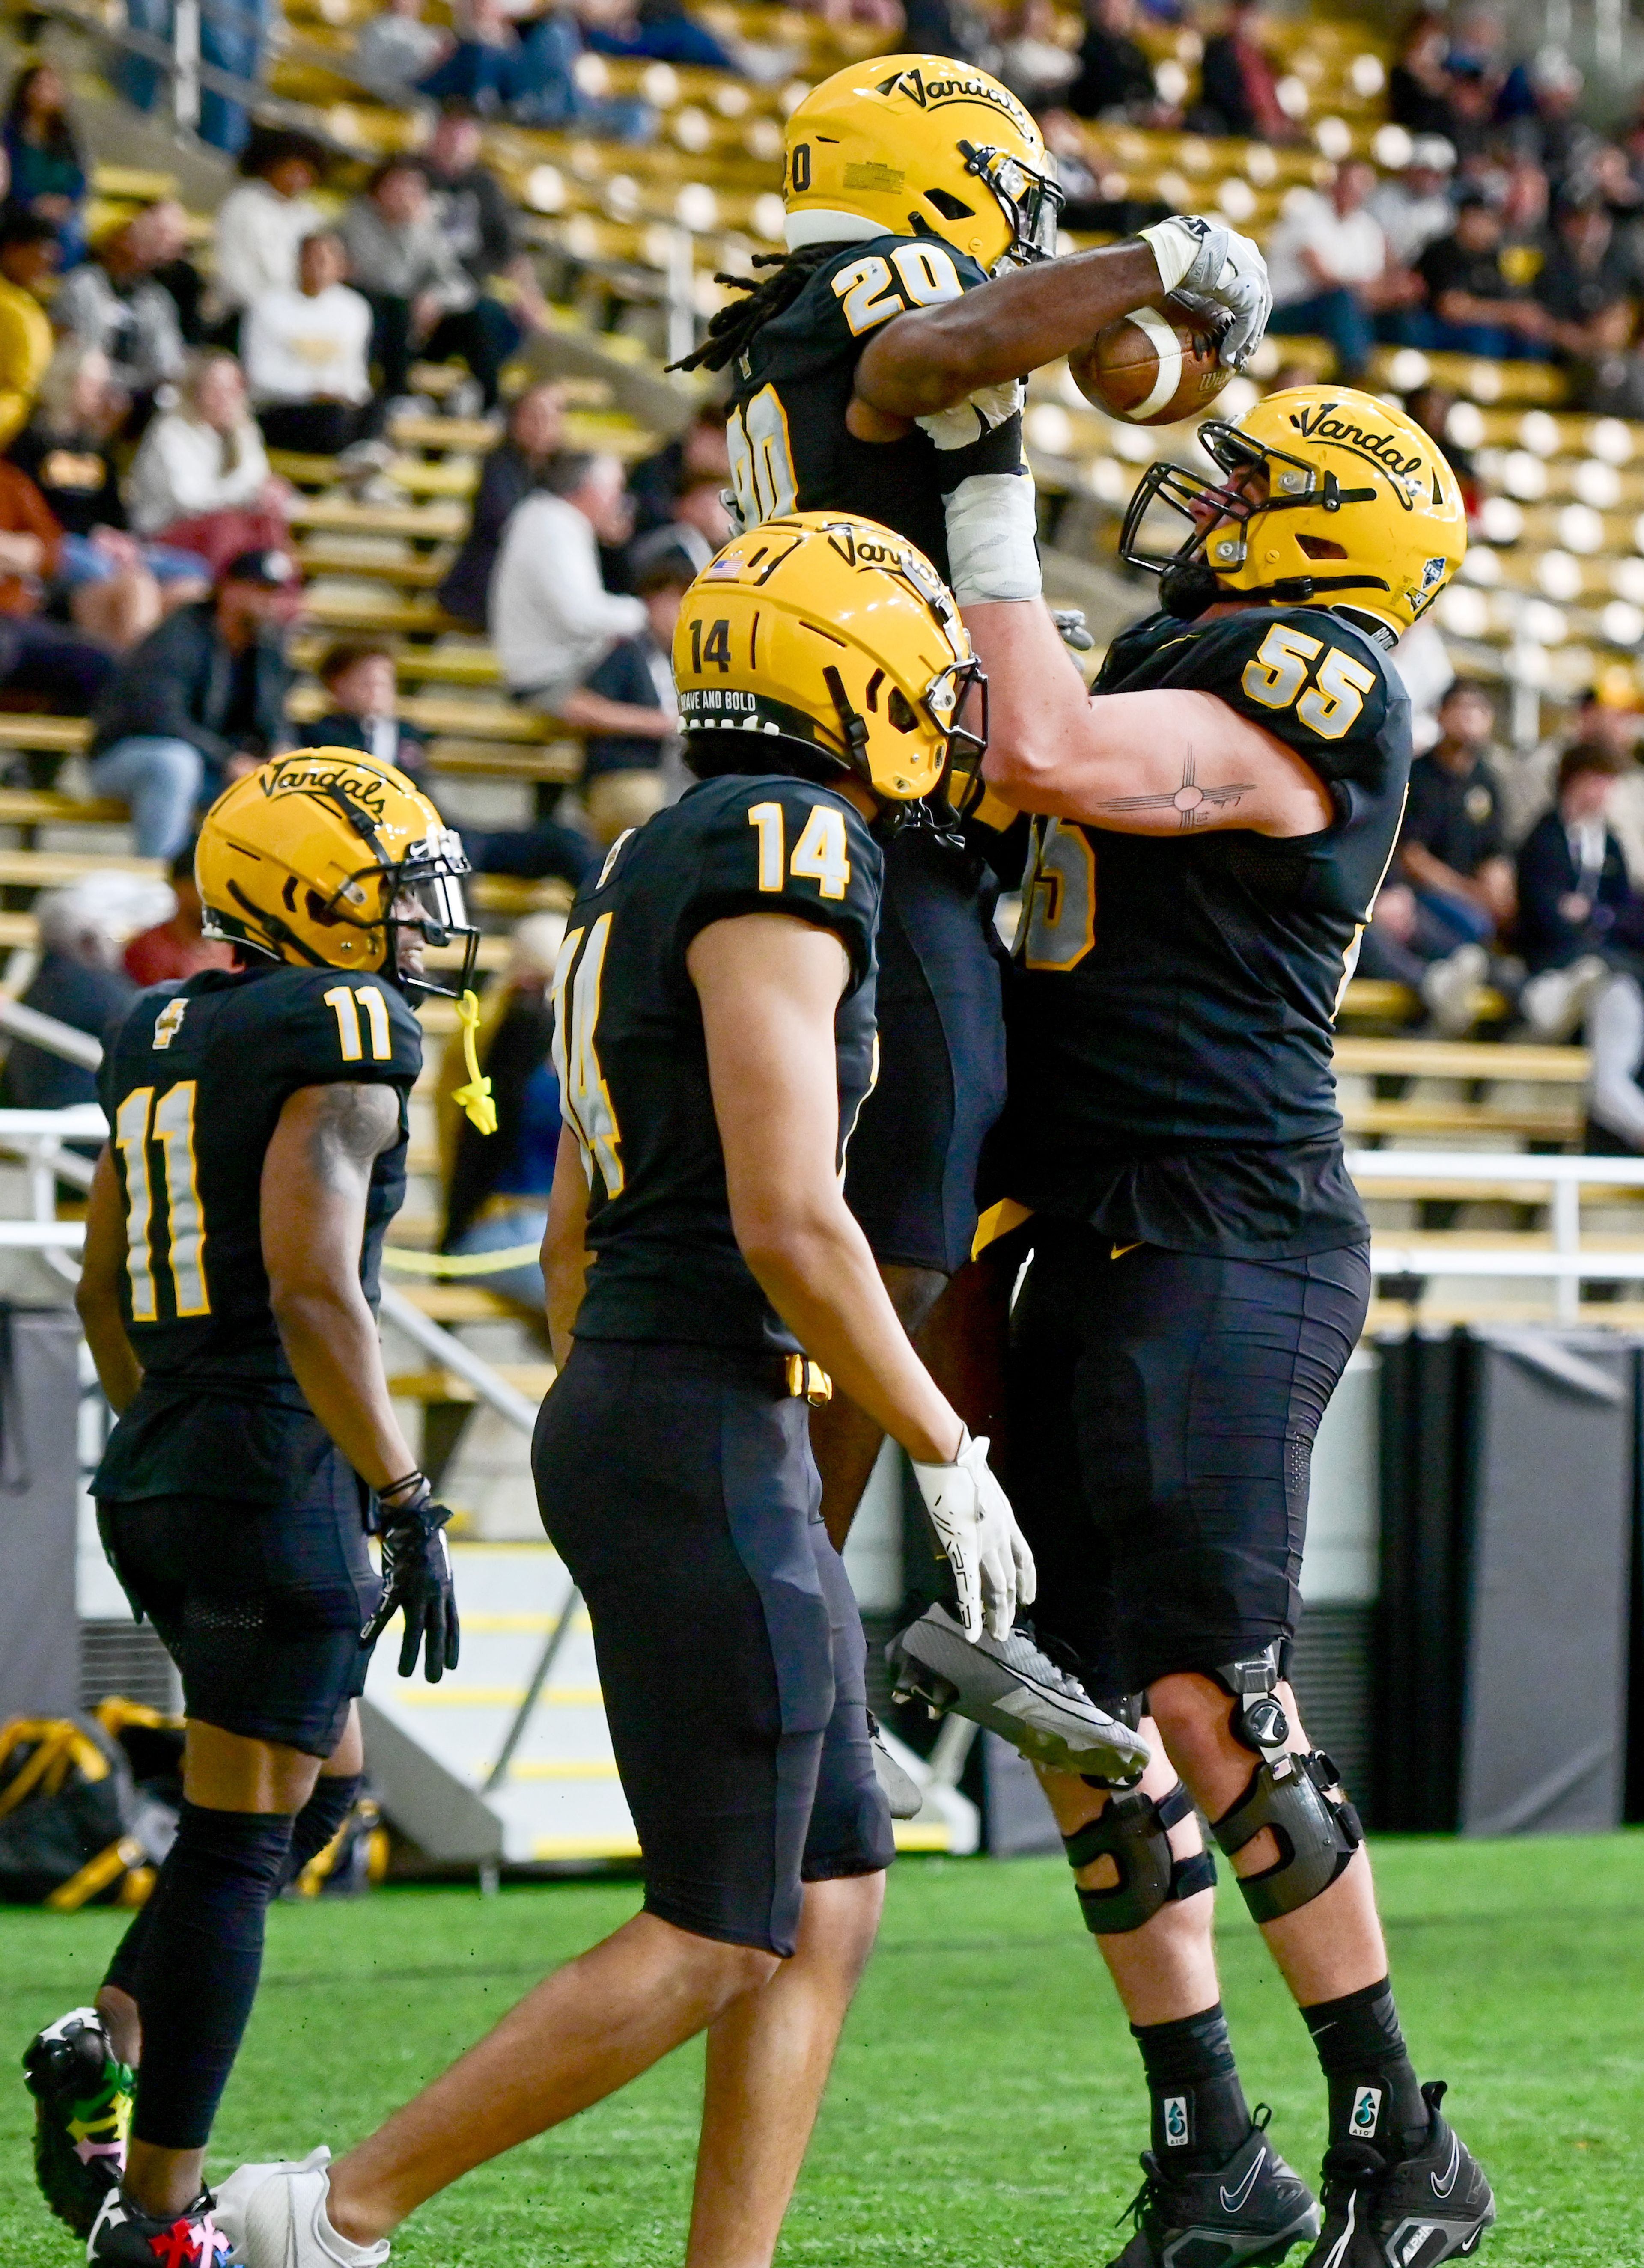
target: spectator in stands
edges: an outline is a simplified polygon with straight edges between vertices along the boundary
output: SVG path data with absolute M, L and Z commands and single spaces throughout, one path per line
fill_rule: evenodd
M 126 658 L 94 713 L 89 772 L 95 791 L 129 802 L 139 854 L 173 858 L 190 835 L 195 806 L 291 740 L 284 710 L 293 674 L 284 652 L 284 633 L 300 608 L 300 583 L 288 554 L 272 549 L 244 554 L 227 563 L 212 600 L 176 610 Z
M 299 245 L 327 225 L 312 195 L 322 175 L 323 152 L 307 137 L 295 133 L 259 129 L 247 144 L 240 161 L 240 182 L 222 202 L 217 216 L 213 283 L 209 305 L 237 344 L 239 318 L 266 292 L 296 287 Z
M 53 351 L 52 327 L 39 295 L 56 269 L 55 234 L 48 222 L 27 215 L 13 215 L 0 220 L 0 447 L 4 447 L 26 423 Z
M 454 44 L 448 32 L 422 21 L 423 0 L 387 0 L 387 5 L 371 15 L 359 30 L 349 66 L 350 74 L 359 85 L 392 107 L 409 107 L 419 82 L 433 70 Z
M 699 567 L 706 565 L 712 555 L 729 541 L 735 526 L 724 501 L 725 482 L 711 474 L 700 474 L 691 476 L 676 499 L 672 528 L 676 537 L 693 553 L 700 548 Z M 693 535 L 700 541 L 695 545 L 689 541 Z
M 597 18 L 586 7 L 580 11 L 582 36 L 588 48 L 596 53 L 665 62 L 678 66 L 737 71 L 739 59 L 709 27 L 689 14 L 682 0 L 621 0 Z
M 1443 136 L 1428 135 L 1415 138 L 1409 162 L 1399 175 L 1382 181 L 1370 195 L 1365 208 L 1382 229 L 1393 266 L 1410 270 L 1427 245 L 1451 232 L 1456 218 L 1449 191 L 1456 163 L 1455 147 Z
M 1507 166 L 1504 188 L 1497 182 L 1487 186 L 1485 193 L 1495 202 L 1498 190 L 1502 237 L 1499 258 L 1502 273 L 1510 288 L 1520 292 L 1531 291 L 1554 247 L 1550 218 L 1550 186 L 1544 171 L 1531 158 L 1518 157 Z
M 1626 763 L 1611 749 L 1580 743 L 1567 750 L 1559 765 L 1555 803 L 1527 836 L 1518 857 L 1519 949 L 1530 973 L 1519 1004 L 1536 1038 L 1552 1044 L 1567 1039 L 1578 1031 L 1589 1008 L 1607 982 L 1617 924 L 1628 914 L 1633 897 L 1620 843 L 1606 824 L 1609 803 Z
M 1513 870 L 1507 850 L 1500 785 L 1487 755 L 1494 727 L 1493 707 L 1481 685 L 1458 678 L 1438 706 L 1441 736 L 1431 750 L 1412 763 L 1409 793 L 1397 851 L 1397 869 L 1433 919 L 1450 933 L 1453 942 L 1487 946 L 1511 928 L 1515 910 Z
M 476 1047 L 498 1111 L 496 1134 L 482 1138 L 451 1098 L 468 1076 L 460 1038 L 449 1042 L 439 1071 L 439 1130 L 446 1194 L 446 1216 L 439 1249 L 467 1256 L 541 1244 L 552 1184 L 561 1123 L 558 1087 L 551 1059 L 553 1025 L 550 989 L 565 925 L 564 916 L 546 912 L 526 917 L 513 932 L 508 964 L 483 998 Z M 540 1266 L 530 1259 L 512 1270 L 482 1278 L 486 1287 L 518 1303 L 538 1323 L 545 1304 Z
M 1449 38 L 1443 16 L 1425 11 L 1417 12 L 1405 33 L 1399 55 L 1392 66 L 1389 77 L 1388 103 L 1390 119 L 1414 136 L 1441 136 L 1456 146 L 1457 121 L 1449 67 Z
M 585 692 L 616 704 L 654 712 L 669 725 L 667 740 L 630 733 L 591 733 L 586 742 L 583 789 L 590 825 L 601 843 L 609 843 L 627 828 L 642 825 L 663 805 L 676 799 L 685 777 L 677 762 L 677 705 L 671 660 L 673 639 L 683 593 L 705 562 L 701 543 L 686 541 L 687 531 L 662 527 L 638 540 L 631 549 L 630 579 L 645 609 L 645 627 L 635 636 L 620 638 L 585 679 Z
M 350 202 L 340 227 L 355 285 L 370 301 L 373 315 L 372 357 L 380 364 L 381 391 L 392 400 L 406 396 L 412 355 L 419 351 L 433 361 L 454 354 L 468 364 L 487 409 L 496 403 L 501 357 L 484 321 L 476 313 L 476 290 L 436 217 L 425 174 L 416 158 L 405 156 L 387 158 L 371 173 L 366 190 Z
M 657 741 L 668 736 L 673 725 L 653 709 L 612 702 L 584 690 L 589 674 L 620 639 L 638 637 L 647 627 L 646 610 L 638 597 L 608 593 L 601 576 L 599 545 L 625 543 L 632 525 L 620 462 L 613 457 L 564 450 L 545 466 L 535 490 L 520 504 L 508 522 L 494 571 L 490 606 L 490 630 L 504 674 L 514 698 L 594 733 L 627 733 Z
M 111 677 L 114 666 L 109 653 L 78 630 L 46 618 L 41 611 L 61 560 L 62 530 L 34 484 L 14 463 L 0 459 L 0 692 L 29 695 L 41 703 L 77 716 L 89 711 Z
M 134 462 L 127 488 L 129 522 L 139 535 L 206 557 L 215 572 L 240 551 L 286 546 L 288 491 L 270 473 L 262 435 L 247 408 L 244 377 L 237 359 L 218 350 L 194 357 L 182 382 L 178 407 L 151 423 Z
M 330 698 L 331 707 L 323 717 L 300 729 L 302 746 L 354 747 L 420 779 L 426 767 L 425 739 L 417 728 L 399 719 L 396 672 L 393 649 L 379 641 L 356 640 L 335 643 L 322 657 L 315 672 Z
M 151 220 L 152 207 L 101 234 L 92 256 L 66 278 L 54 299 L 52 313 L 56 328 L 107 356 L 112 378 L 138 406 L 140 424 L 148 422 L 157 389 L 175 380 L 184 366 L 186 350 L 173 298 L 153 276 L 156 256 L 166 239 Z
M 1638 266 L 1604 204 L 1596 197 L 1561 202 L 1555 217 L 1556 243 L 1534 286 L 1534 297 L 1548 318 L 1548 338 L 1559 357 L 1574 368 L 1576 389 L 1585 394 L 1597 364 L 1625 350 L 1633 332 L 1633 302 L 1641 288 Z
M 48 222 L 57 237 L 61 269 L 68 270 L 85 256 L 83 213 L 88 184 L 85 165 L 67 109 L 67 91 L 61 75 L 50 63 L 38 63 L 22 70 L 14 82 L 2 133 L 11 173 L 5 210 L 26 213 Z
M 447 57 L 422 81 L 418 92 L 439 101 L 461 97 L 484 114 L 503 110 L 520 122 L 557 129 L 637 140 L 649 138 L 655 120 L 646 103 L 628 99 L 608 99 L 587 94 L 579 85 L 575 69 L 584 47 L 577 18 L 563 6 L 536 18 L 522 39 L 504 0 L 468 0 L 458 42 Z
M 698 405 L 687 425 L 652 455 L 637 463 L 630 471 L 628 486 L 638 534 L 672 522 L 683 490 L 699 480 L 715 479 L 722 489 L 730 485 L 731 475 L 726 431 L 726 408 L 722 401 L 709 400 Z
M 1457 479 L 1470 520 L 1477 515 L 1481 500 L 1478 473 L 1471 453 L 1458 445 L 1449 432 L 1449 419 L 1456 397 L 1445 388 L 1430 382 L 1412 390 L 1404 399 L 1405 409 L 1416 423 L 1435 441 Z
M 1541 308 L 1507 283 L 1500 260 L 1502 229 L 1500 216 L 1480 193 L 1466 190 L 1460 198 L 1454 232 L 1430 244 L 1416 263 L 1416 271 L 1426 288 L 1427 306 L 1404 320 L 1414 327 L 1406 335 L 1413 344 L 1493 357 L 1542 354 L 1548 320 Z
M 941 55 L 993 71 L 999 60 L 992 19 L 974 0 L 903 0 L 905 52 Z
M 439 592 L 439 600 L 446 611 L 471 630 L 486 628 L 491 580 L 505 528 L 514 510 L 534 488 L 539 475 L 562 444 L 564 409 L 562 389 L 549 381 L 528 387 L 512 403 L 504 438 L 484 460 L 467 536 Z M 723 446 L 723 416 L 720 412 L 720 439 Z
M 1336 352 L 1338 375 L 1350 381 L 1357 379 L 1374 342 L 1375 313 L 1409 299 L 1414 288 L 1400 271 L 1390 270 L 1387 243 L 1380 225 L 1365 207 L 1376 177 L 1369 164 L 1351 158 L 1338 166 L 1328 195 L 1305 190 L 1295 195 L 1268 240 L 1267 258 L 1275 305 L 1267 328 L 1274 336 L 1321 335 Z
M 113 444 L 127 409 L 126 399 L 112 383 L 108 361 L 100 349 L 72 337 L 61 343 L 43 379 L 30 423 L 11 443 L 7 457 L 33 481 L 62 532 L 52 587 L 54 599 L 65 603 L 72 622 L 98 643 L 119 652 L 148 633 L 167 608 L 202 598 L 210 586 L 210 567 L 197 555 L 136 539 L 129 532 L 113 456 Z
M 1004 24 L 998 76 L 1034 113 L 1041 112 L 1052 103 L 1064 103 L 1070 83 L 1080 73 L 1078 55 L 1057 37 L 1061 19 L 1052 0 L 1018 0 Z
M 1196 121 L 1205 132 L 1286 144 L 1297 139 L 1297 129 L 1278 99 L 1279 70 L 1264 41 L 1264 0 L 1230 0 L 1226 27 L 1205 42 L 1201 70 L 1201 107 Z
M 206 287 L 202 274 L 188 256 L 191 239 L 188 216 L 177 198 L 163 198 L 148 206 L 137 217 L 144 257 L 151 261 L 151 279 L 171 296 L 184 344 L 192 348 L 206 343 L 208 327 L 205 312 Z
M 348 258 L 340 237 L 328 230 L 306 239 L 299 251 L 297 288 L 265 293 L 247 312 L 241 328 L 245 379 L 264 438 L 273 447 L 325 455 L 337 455 L 380 432 L 384 405 L 374 400 L 368 365 L 374 314 L 365 298 L 347 284 Z
M 1557 193 L 1597 151 L 1601 138 L 1578 114 L 1584 83 L 1582 74 L 1567 55 L 1555 47 L 1545 47 L 1537 53 L 1529 70 L 1534 99 L 1534 116 L 1518 127 L 1522 147 L 1537 158 Z
M 159 917 L 170 894 L 163 885 L 131 874 L 111 871 L 87 875 L 40 897 L 35 907 L 43 957 L 21 998 L 21 1005 L 101 1041 L 129 1005 L 137 989 L 121 966 L 122 951 L 129 937 Z M 0 1108 L 58 1109 L 97 1101 L 96 1072 L 21 1040 L 10 1041 L 0 1079 Z
M 420 161 L 432 196 L 435 216 L 453 255 L 468 275 L 475 292 L 474 318 L 488 338 L 491 360 L 498 369 L 519 347 L 526 330 L 544 328 L 549 318 L 534 266 L 520 243 L 514 205 L 494 172 L 481 161 L 482 128 L 473 105 L 459 99 L 446 102 Z M 510 304 L 505 305 L 495 292 L 498 278 L 512 286 Z
M 233 946 L 225 941 L 205 937 L 203 932 L 203 908 L 195 877 L 195 841 L 191 838 L 174 854 L 168 871 L 174 903 L 171 914 L 133 937 L 123 951 L 125 974 L 139 987 L 186 978 L 207 968 L 233 968 L 236 957 Z
M 1134 37 L 1138 0 L 1086 0 L 1086 33 L 1079 52 L 1079 72 L 1065 97 L 1066 107 L 1080 118 L 1146 125 L 1160 124 L 1161 102 L 1148 56 Z

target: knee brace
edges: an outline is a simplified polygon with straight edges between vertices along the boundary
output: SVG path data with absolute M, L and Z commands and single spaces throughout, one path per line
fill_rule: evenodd
M 1260 1758 L 1244 1793 L 1212 1827 L 1219 1847 L 1231 1859 L 1264 1829 L 1272 1832 L 1280 1853 L 1275 1864 L 1258 1874 L 1237 1878 L 1252 1918 L 1262 1925 L 1299 1910 L 1318 1897 L 1343 1872 L 1364 1838 L 1361 1823 L 1351 1801 L 1334 1793 L 1340 1778 L 1335 1764 L 1322 1750 L 1300 1755 L 1287 1748 L 1290 1727 L 1275 1689 L 1279 1682 L 1277 1646 L 1213 1669 L 1211 1674 L 1235 1702 L 1230 1726 L 1235 1738 Z
M 1140 1928 L 1168 1902 L 1184 1900 L 1215 1884 L 1215 1861 L 1208 1852 L 1178 1859 L 1170 1849 L 1167 1830 L 1190 1815 L 1193 1805 L 1180 1782 L 1159 1802 L 1139 1791 L 1113 1795 L 1100 1816 L 1064 1838 L 1069 1865 L 1077 1871 L 1103 1856 L 1112 1859 L 1119 1880 L 1110 1889 L 1075 1888 L 1087 1927 L 1095 1935 L 1127 1933 Z

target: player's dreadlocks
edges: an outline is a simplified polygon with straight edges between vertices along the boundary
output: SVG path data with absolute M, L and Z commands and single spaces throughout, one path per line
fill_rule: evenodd
M 752 264 L 756 268 L 772 267 L 777 272 L 759 282 L 726 273 L 719 273 L 713 279 L 748 296 L 722 306 L 711 320 L 704 343 L 667 368 L 684 371 L 704 368 L 718 372 L 743 353 L 761 327 L 781 314 L 800 293 L 816 269 L 841 248 L 837 243 L 821 243 L 785 254 L 756 254 Z

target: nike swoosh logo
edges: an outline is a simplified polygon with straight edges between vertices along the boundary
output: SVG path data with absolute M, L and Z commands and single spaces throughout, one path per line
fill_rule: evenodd
M 1135 1242 L 1123 1245 L 1116 1244 L 1112 1246 L 1110 1252 L 1110 1260 L 1117 1261 L 1130 1252 L 1141 1248 L 1141 1240 Z
M 1243 2180 L 1235 2192 L 1230 2193 L 1225 2186 L 1220 2187 L 1220 2199 L 1224 2211 L 1233 2214 L 1238 2213 L 1250 2197 L 1264 2162 L 1264 2152 L 1259 2153 Z
M 1435 2173 L 1430 2176 L 1432 2187 L 1435 2195 L 1441 2199 L 1448 2198 L 1455 2185 L 1459 2169 L 1459 2139 L 1453 2135 L 1450 2159 L 1443 2180 Z
M 1323 2268 L 1341 2268 L 1352 2242 L 1356 2228 L 1357 2191 L 1349 2194 L 1347 2213 L 1343 2233 L 1323 2264 Z

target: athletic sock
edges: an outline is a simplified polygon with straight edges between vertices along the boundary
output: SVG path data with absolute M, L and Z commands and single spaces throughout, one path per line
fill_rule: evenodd
M 1212 2171 L 1222 2165 L 1244 2142 L 1252 2126 L 1220 2002 L 1207 2010 L 1182 2020 L 1130 2028 L 1141 2052 L 1152 2105 L 1152 2146 L 1165 2174 Z
M 1329 2146 L 1352 2140 L 1369 2144 L 1392 2161 L 1413 2155 L 1427 2144 L 1430 2117 L 1401 2030 L 1389 1979 L 1301 2011 L 1314 2042 L 1329 2088 Z
M 141 1944 L 135 1986 L 144 2036 L 134 2108 L 133 2135 L 145 2142 L 169 2149 L 203 2148 L 250 2014 L 259 1979 L 267 1908 L 285 1877 L 292 1838 L 293 1815 L 232 1813 L 203 1808 L 184 1800 L 176 1839 L 151 1901 L 151 1917 Z
M 306 1806 L 296 1815 L 286 1867 L 280 1887 L 285 1889 L 333 1839 L 354 1808 L 363 1780 L 362 1774 L 345 1777 L 321 1777 Z M 159 1884 L 134 1918 L 111 1958 L 103 1983 L 136 1999 L 138 1968 L 158 1904 Z

